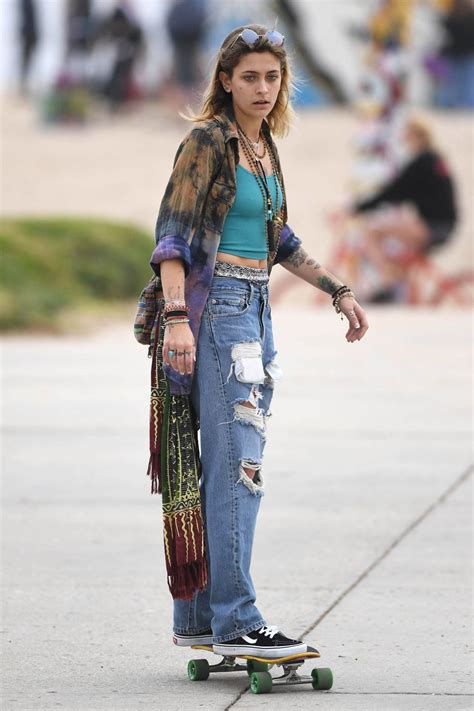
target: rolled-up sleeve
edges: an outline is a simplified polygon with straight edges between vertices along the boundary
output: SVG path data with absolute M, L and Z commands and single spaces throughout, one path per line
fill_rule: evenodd
M 302 242 L 295 234 L 287 222 L 281 232 L 279 245 L 275 259 L 274 264 L 280 263 L 285 260 L 297 249 L 301 246 Z
M 175 258 L 182 259 L 186 276 L 188 275 L 192 264 L 190 245 L 197 227 L 202 217 L 202 212 L 215 169 L 217 158 L 217 146 L 211 134 L 203 128 L 198 127 L 191 130 L 180 145 L 176 154 L 172 172 L 162 199 L 155 227 L 155 236 L 156 246 L 151 257 L 150 264 L 156 274 L 160 273 L 160 263 L 165 260 Z
M 163 261 L 168 259 L 179 258 L 183 260 L 186 275 L 188 274 L 192 263 L 190 248 L 187 242 L 179 235 L 166 235 L 160 239 L 152 254 L 150 263 L 153 268 L 156 266 L 159 269 L 158 265 Z

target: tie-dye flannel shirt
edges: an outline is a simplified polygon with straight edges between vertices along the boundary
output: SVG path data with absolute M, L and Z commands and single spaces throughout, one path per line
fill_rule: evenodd
M 190 309 L 190 327 L 197 344 L 201 319 L 211 284 L 221 235 L 226 216 L 235 199 L 236 187 L 236 167 L 239 161 L 238 136 L 233 110 L 231 104 L 213 119 L 200 123 L 188 132 L 179 146 L 174 160 L 173 169 L 161 203 L 155 229 L 156 247 L 153 252 L 150 263 L 156 275 L 160 276 L 160 263 L 166 259 L 181 258 L 185 272 L 185 299 Z M 270 252 L 266 261 L 269 275 L 273 265 L 285 260 L 302 243 L 287 223 L 287 210 L 285 201 L 283 217 L 284 223 L 277 252 Z M 181 374 L 164 362 L 163 367 L 167 377 L 172 395 L 188 395 L 191 391 L 193 374 Z M 274 151 L 280 184 L 284 187 L 283 176 L 276 146 L 272 138 L 268 124 L 264 119 L 262 129 Z

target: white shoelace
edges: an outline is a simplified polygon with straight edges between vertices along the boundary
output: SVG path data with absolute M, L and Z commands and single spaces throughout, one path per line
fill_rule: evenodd
M 279 628 L 275 625 L 271 626 L 267 625 L 268 626 L 263 626 L 259 631 L 259 633 L 261 633 L 268 637 L 273 638 L 275 634 L 279 631 Z

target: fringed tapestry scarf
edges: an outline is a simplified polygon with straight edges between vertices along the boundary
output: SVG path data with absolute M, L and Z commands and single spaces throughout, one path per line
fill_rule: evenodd
M 156 318 L 152 350 L 150 417 L 150 459 L 147 473 L 151 478 L 151 493 L 162 493 L 164 547 L 168 584 L 172 598 L 190 600 L 197 590 L 202 590 L 207 585 L 207 566 L 205 550 L 204 522 L 202 516 L 199 483 L 201 472 L 197 435 L 198 423 L 188 395 L 171 395 L 168 381 L 162 367 L 162 353 L 164 334 L 164 320 L 159 309 Z

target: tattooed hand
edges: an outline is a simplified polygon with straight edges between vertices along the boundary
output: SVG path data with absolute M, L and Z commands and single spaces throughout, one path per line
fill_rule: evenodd
M 313 258 L 308 255 L 301 245 L 291 253 L 288 258 L 280 263 L 291 273 L 330 295 L 343 285 L 336 277 Z M 339 307 L 349 320 L 350 326 L 346 334 L 346 341 L 351 342 L 362 339 L 368 328 L 367 316 L 361 306 L 351 297 L 347 296 L 340 299 Z
M 169 324 L 165 329 L 163 347 L 163 362 L 166 363 L 182 374 L 193 374 L 196 357 L 196 351 L 194 337 L 188 324 L 182 323 L 178 324 Z M 173 355 L 170 356 L 168 351 L 172 351 Z

